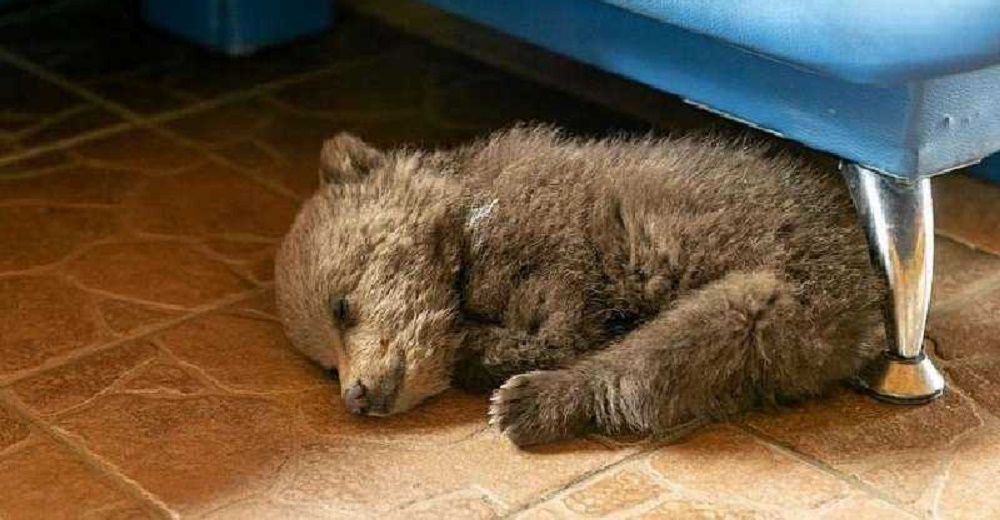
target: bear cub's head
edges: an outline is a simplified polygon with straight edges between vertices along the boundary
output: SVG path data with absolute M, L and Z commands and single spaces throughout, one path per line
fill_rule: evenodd
M 448 387 L 462 336 L 456 326 L 462 231 L 455 180 L 443 173 L 446 155 L 404 151 L 382 152 L 350 135 L 343 133 L 325 142 L 321 157 L 320 188 L 302 207 L 276 257 L 276 293 L 278 309 L 288 335 L 297 348 L 325 368 L 338 371 L 343 399 L 353 413 L 368 415 L 389 415 L 407 410 Z

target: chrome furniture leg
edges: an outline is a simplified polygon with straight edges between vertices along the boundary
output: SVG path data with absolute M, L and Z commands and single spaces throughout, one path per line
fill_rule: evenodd
M 886 280 L 888 289 L 885 305 L 885 323 L 888 348 L 879 359 L 863 370 L 858 381 L 861 387 L 878 399 L 896 403 L 911 404 L 925 403 L 941 395 L 944 388 L 943 377 L 923 351 L 923 337 L 930 300 L 933 271 L 934 241 L 933 211 L 930 179 L 904 180 L 881 174 L 854 163 L 842 163 L 841 170 L 848 184 L 859 218 L 867 236 L 871 258 L 874 266 Z

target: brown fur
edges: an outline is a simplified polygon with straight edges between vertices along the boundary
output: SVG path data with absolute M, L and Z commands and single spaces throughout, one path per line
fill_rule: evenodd
M 594 428 L 603 432 L 664 432 L 692 419 L 719 418 L 766 402 L 814 395 L 854 373 L 873 355 L 882 287 L 872 268 L 842 180 L 832 172 L 820 172 L 785 156 L 769 157 L 762 146 L 713 138 L 575 140 L 549 128 L 519 127 L 448 152 L 378 151 L 345 134 L 332 139 L 323 150 L 323 186 L 304 206 L 278 255 L 276 280 L 279 308 L 294 344 L 324 366 L 338 368 L 345 388 L 356 382 L 368 388 L 372 414 L 399 413 L 453 384 L 469 388 L 494 388 L 491 422 L 521 445 L 562 439 Z M 352 314 L 345 324 L 330 316 L 330 296 L 347 296 Z

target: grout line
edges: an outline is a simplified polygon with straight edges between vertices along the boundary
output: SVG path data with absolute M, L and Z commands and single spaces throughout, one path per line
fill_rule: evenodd
M 955 437 L 950 443 L 948 452 L 942 459 L 938 465 L 938 469 L 921 495 L 926 496 L 929 491 L 930 497 L 930 502 L 927 506 L 927 516 L 935 520 L 940 519 L 940 503 L 946 488 L 951 478 L 951 471 L 954 466 L 958 453 L 959 448 L 965 440 L 981 431 L 982 427 L 964 432 Z
M 507 511 L 500 517 L 504 519 L 511 518 L 534 507 L 544 503 L 563 492 L 596 476 L 614 470 L 640 458 L 662 447 L 670 444 L 672 440 L 653 441 L 635 452 L 609 464 L 587 471 L 546 492 L 538 494 L 530 500 Z M 611 451 L 607 446 L 590 440 L 605 449 Z
M 842 472 L 825 461 L 799 451 L 795 447 L 748 424 L 740 422 L 732 424 L 769 446 L 803 463 L 813 467 L 830 475 L 850 486 L 872 497 L 883 501 L 908 513 L 923 517 L 920 513 L 877 488 L 864 482 L 860 478 Z
M 60 87 L 98 106 L 113 112 L 131 123 L 145 124 L 144 119 L 132 111 L 119 104 L 106 99 L 88 89 L 78 85 L 62 76 L 49 71 L 43 67 L 0 46 L 0 58 L 15 66 L 40 78 L 52 84 Z
M 71 107 L 63 109 L 54 113 L 46 114 L 39 118 L 26 118 L 32 124 L 17 130 L 6 133 L 5 138 L 11 139 L 15 142 L 32 138 L 44 133 L 55 125 L 59 125 L 60 123 L 91 111 L 95 108 L 86 104 L 78 104 Z
M 959 442 L 964 442 L 964 438 L 960 441 L 959 438 L 971 433 L 987 428 L 1000 423 L 1000 415 L 994 413 L 980 403 L 954 382 L 947 370 L 944 373 L 946 380 L 946 392 L 953 392 L 964 400 L 968 402 L 974 414 L 980 422 L 979 426 L 962 433 L 950 441 L 951 445 L 957 445 Z
M 5 48 L 0 47 L 0 59 L 80 97 L 98 107 L 109 111 L 123 118 L 125 122 L 87 132 L 32 148 L 0 158 L 0 166 L 46 153 L 63 149 L 135 128 L 150 130 L 176 143 L 199 152 L 215 162 L 236 170 L 258 183 L 279 194 L 297 201 L 301 198 L 298 194 L 264 175 L 245 169 L 217 152 L 168 128 L 164 124 L 192 115 L 204 112 L 230 103 L 265 95 L 278 89 L 327 75 L 346 66 L 362 66 L 371 59 L 367 58 L 344 62 L 331 63 L 257 84 L 245 89 L 227 92 L 211 98 L 194 102 L 173 110 L 151 115 L 144 115 L 105 97 Z
M 324 76 L 331 73 L 335 68 L 344 64 L 326 66 L 261 83 L 242 90 L 231 91 L 211 98 L 197 101 L 183 107 L 153 115 L 143 118 L 150 123 L 159 124 L 176 120 L 190 115 L 220 107 L 226 104 L 248 99 L 267 94 L 280 88 Z
M 970 240 L 966 237 L 954 234 L 941 229 L 936 229 L 935 234 L 962 245 L 977 252 L 984 253 L 996 257 L 1000 257 L 1000 251 L 995 250 Z
M 159 125 L 218 108 L 230 103 L 245 101 L 261 94 L 262 89 L 259 87 L 253 87 L 249 89 L 233 91 L 225 93 L 209 99 L 205 99 L 196 101 L 176 109 L 157 113 L 145 116 L 139 115 L 144 121 L 151 125 Z
M 686 438 L 708 424 L 704 421 L 696 420 L 675 428 L 658 438 L 652 438 L 633 453 L 611 463 L 583 473 L 562 484 L 556 488 L 537 496 L 532 500 L 513 508 L 502 515 L 503 519 L 510 518 L 545 502 L 591 478 L 611 471 L 647 455 L 659 449 L 673 444 Z M 626 447 L 612 447 L 589 436 L 585 440 L 596 444 L 609 451 L 615 451 Z
M 129 343 L 145 339 L 184 323 L 235 304 L 249 300 L 270 290 L 269 284 L 223 298 L 196 308 L 190 312 L 174 318 L 165 320 L 148 327 L 142 328 L 137 332 L 116 338 L 110 341 L 77 349 L 63 356 L 51 359 L 37 366 L 17 372 L 11 375 L 0 377 L 0 389 L 13 385 L 18 382 L 46 371 L 62 367 L 85 357 Z
M 268 189 L 278 195 L 298 202 L 302 198 L 293 191 L 265 175 L 252 171 L 243 168 L 223 155 L 170 129 L 157 125 L 146 126 L 146 127 L 174 143 L 197 151 L 215 163 L 234 170 L 250 180 Z
M 608 465 L 589 471 L 583 473 L 564 483 L 561 487 L 539 494 L 529 501 L 510 509 L 499 518 L 504 519 L 512 518 L 521 513 L 525 512 L 554 498 L 564 491 L 588 480 L 607 471 L 611 471 L 641 457 L 652 451 L 651 449 L 638 452 Z
M 18 67 L 68 91 L 94 104 L 118 115 L 134 126 L 151 131 L 177 144 L 199 152 L 211 160 L 240 172 L 250 179 L 279 194 L 295 200 L 299 198 L 292 191 L 264 176 L 244 170 L 224 156 L 156 123 L 160 120 L 151 120 L 118 103 L 107 99 L 94 92 L 44 68 L 0 46 L 0 58 Z
M 244 390 L 232 387 L 211 374 L 204 368 L 177 355 L 162 339 L 157 338 L 150 341 L 161 355 L 165 356 L 179 366 L 188 375 L 209 387 L 214 391 L 229 396 L 248 396 L 262 398 L 271 398 L 278 396 L 298 395 L 316 388 L 323 388 L 319 385 L 289 390 L 262 391 Z
M 0 157 L 0 166 L 3 166 L 33 158 L 37 156 L 66 149 L 81 144 L 126 131 L 135 127 L 133 123 L 123 122 L 89 131 L 12 153 Z
M 157 497 L 145 489 L 137 482 L 123 474 L 111 464 L 86 448 L 82 442 L 72 437 L 54 425 L 50 424 L 41 417 L 8 390 L 0 390 L 0 406 L 5 406 L 21 417 L 25 419 L 36 429 L 75 456 L 74 458 L 104 477 L 108 478 L 118 489 L 139 502 L 147 512 L 154 513 L 157 517 L 171 519 L 180 517 Z

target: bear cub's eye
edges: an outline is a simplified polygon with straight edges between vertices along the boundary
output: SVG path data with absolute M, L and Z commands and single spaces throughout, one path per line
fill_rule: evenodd
M 350 325 L 350 306 L 348 298 L 335 296 L 330 298 L 330 308 L 332 315 L 337 322 L 343 325 Z

